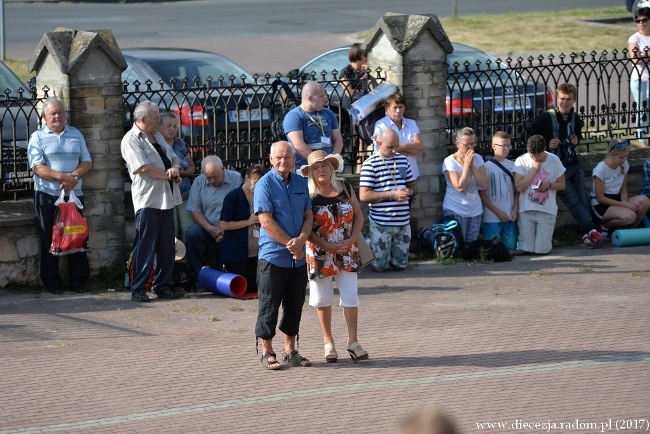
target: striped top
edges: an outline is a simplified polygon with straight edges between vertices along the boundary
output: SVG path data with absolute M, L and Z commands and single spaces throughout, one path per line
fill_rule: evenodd
M 412 172 L 407 157 L 397 153 L 394 157 L 386 159 L 375 153 L 363 163 L 360 175 L 360 187 L 365 187 L 380 192 L 402 189 L 416 180 Z M 386 226 L 403 226 L 410 223 L 409 201 L 400 202 L 391 200 L 369 204 L 369 217 L 375 223 Z

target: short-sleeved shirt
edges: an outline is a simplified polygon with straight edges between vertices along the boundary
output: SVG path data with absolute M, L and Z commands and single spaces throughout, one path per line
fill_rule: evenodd
M 598 178 L 602 180 L 604 184 L 604 189 L 603 193 L 609 195 L 617 195 L 621 192 L 625 178 L 625 176 L 629 171 L 630 166 L 628 161 L 625 161 L 622 167 L 618 167 L 613 169 L 607 165 L 604 161 L 600 161 L 592 171 L 592 182 L 591 203 L 592 207 L 598 205 L 599 203 L 596 197 L 595 186 L 595 178 Z
M 304 142 L 309 146 L 312 151 L 321 149 L 330 154 L 333 149 L 333 144 L 332 131 L 340 128 L 335 114 L 330 110 L 325 108 L 319 112 L 311 113 L 306 112 L 302 107 L 298 106 L 286 114 L 283 123 L 283 128 L 286 134 L 295 131 L 302 131 Z M 296 169 L 302 165 L 307 163 L 296 151 Z M 330 138 L 330 145 L 323 144 L 321 138 L 323 136 Z
M 223 239 L 221 244 L 222 256 L 226 261 L 239 262 L 246 262 L 250 254 L 249 250 L 250 226 L 237 229 L 224 231 Z M 220 220 L 230 222 L 248 220 L 251 215 L 250 204 L 242 188 L 240 187 L 229 192 L 224 199 Z
M 43 164 L 54 170 L 65 173 L 71 173 L 78 167 L 81 162 L 90 162 L 91 158 L 83 136 L 78 129 L 66 125 L 62 133 L 58 135 L 45 125 L 31 135 L 28 146 L 28 158 L 30 168 Z M 60 182 L 53 180 L 46 180 L 34 174 L 34 190 L 54 196 L 59 196 L 61 191 Z M 82 181 L 80 178 L 74 190 L 77 196 L 82 196 Z
M 510 215 L 514 206 L 514 200 L 515 190 L 512 177 L 507 174 L 490 159 L 484 165 L 488 179 L 488 186 L 486 194 L 492 203 L 500 210 Z M 485 205 L 483 205 L 483 212 L 482 221 L 488 223 L 495 223 L 500 222 L 499 217 Z M 502 166 L 512 174 L 514 167 L 514 162 L 506 159 L 499 162 Z
M 421 133 L 416 123 L 413 119 L 405 118 L 402 119 L 402 129 L 400 130 L 398 126 L 391 120 L 389 116 L 386 116 L 375 123 L 375 126 L 373 134 L 374 152 L 378 152 L 379 146 L 374 138 L 383 131 L 390 128 L 398 133 L 399 141 L 401 143 L 412 143 L 415 139 L 415 135 Z M 419 177 L 419 170 L 415 156 L 405 156 L 410 164 L 413 175 L 416 179 Z
M 226 169 L 224 172 L 224 178 L 222 183 L 218 186 L 211 185 L 204 174 L 199 175 L 192 184 L 186 210 L 190 212 L 197 212 L 203 214 L 208 222 L 213 225 L 218 225 L 221 218 L 222 208 L 224 200 L 227 194 L 242 185 L 242 177 L 238 172 Z
M 180 166 L 184 170 L 188 170 L 189 164 L 187 159 L 192 157 L 187 155 L 189 155 L 189 151 L 183 139 L 179 137 L 175 137 L 174 142 L 172 146 L 173 151 L 178 157 Z M 181 183 L 179 184 L 179 188 L 182 193 L 189 191 L 191 187 L 191 182 L 188 176 L 182 177 Z
M 165 172 L 164 162 L 148 138 L 146 133 L 140 130 L 135 123 L 130 131 L 126 133 L 121 143 L 122 158 L 126 161 L 128 171 L 132 182 L 131 193 L 135 212 L 144 208 L 148 208 L 164 210 L 172 208 L 182 202 L 180 191 L 177 184 L 173 183 L 171 187 L 168 180 L 154 178 L 144 173 L 134 173 L 146 165 L 151 165 Z M 163 136 L 156 132 L 154 136 L 155 140 L 161 147 L 170 161 L 175 158 L 175 154 L 171 147 L 167 144 Z
M 391 158 L 386 159 L 376 152 L 364 162 L 361 169 L 359 186 L 368 188 L 374 191 L 382 192 L 406 188 L 406 185 L 416 181 L 409 164 L 405 156 L 398 154 Z M 369 218 L 377 224 L 385 226 L 404 226 L 410 223 L 410 213 L 408 201 L 389 201 L 369 203 Z
M 639 56 L 645 56 L 646 50 L 650 50 L 650 36 L 645 36 L 636 31 L 628 40 L 628 43 L 632 43 L 636 44 L 638 48 L 638 52 Z M 634 70 L 631 75 L 631 78 L 634 79 L 644 81 L 650 81 L 650 75 L 648 69 L 642 61 L 634 65 Z M 631 51 L 630 56 L 634 55 Z
M 474 175 L 470 173 L 470 182 L 468 187 L 462 192 L 457 190 L 452 183 L 448 172 L 453 171 L 462 174 L 463 169 L 463 165 L 456 160 L 452 154 L 444 159 L 442 168 L 446 181 L 446 189 L 443 201 L 443 208 L 463 217 L 473 217 L 480 216 L 483 210 L 481 201 L 478 193 L 479 187 Z M 484 159 L 479 155 L 475 153 L 473 161 L 473 166 L 478 168 L 484 165 Z
M 553 215 L 557 215 L 558 208 L 556 199 L 557 191 L 552 189 L 542 192 L 534 190 L 531 186 L 543 182 L 555 183 L 557 179 L 563 175 L 566 170 L 557 156 L 547 152 L 547 158 L 541 165 L 530 184 L 525 191 L 520 193 L 519 200 L 519 212 L 534 211 L 546 212 Z M 533 160 L 527 152 L 516 159 L 513 171 L 525 178 L 532 169 Z
M 287 184 L 277 170 L 273 169 L 260 178 L 255 187 L 254 196 L 254 210 L 256 215 L 267 212 L 272 214 L 272 218 L 289 237 L 294 238 L 299 236 L 304 222 L 304 214 L 312 207 L 308 188 L 307 179 L 294 173 L 290 173 Z M 261 227 L 259 243 L 260 247 L 258 258 L 266 260 L 276 266 L 286 268 L 299 267 L 306 263 L 305 256 L 294 263 L 293 256 L 285 246 L 274 239 Z

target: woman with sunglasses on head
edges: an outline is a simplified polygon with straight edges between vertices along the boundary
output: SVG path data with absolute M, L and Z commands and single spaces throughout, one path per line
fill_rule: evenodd
M 650 73 L 649 69 L 650 55 L 650 8 L 646 7 L 642 7 L 635 10 L 634 17 L 638 31 L 629 38 L 627 43 L 628 53 L 635 65 L 631 73 L 630 82 L 630 87 L 632 95 L 639 111 L 643 110 L 644 101 L 646 104 L 646 111 L 650 104 Z M 648 147 L 648 116 L 640 113 L 636 116 L 638 119 L 637 137 L 641 146 Z
M 627 188 L 627 174 L 629 170 L 629 164 L 627 160 L 629 155 L 630 144 L 628 140 L 622 141 L 615 139 L 608 144 L 606 157 L 592 170 L 593 186 L 591 196 L 592 211 L 596 219 L 602 227 L 610 230 L 637 227 L 650 207 L 650 199 L 644 195 L 639 195 L 629 198 Z

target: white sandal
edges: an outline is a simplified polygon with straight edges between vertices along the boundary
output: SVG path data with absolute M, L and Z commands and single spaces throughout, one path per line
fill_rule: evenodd
M 355 341 L 348 346 L 347 350 L 351 357 L 354 362 L 357 362 L 361 360 L 365 360 L 369 358 L 369 354 L 362 348 L 358 341 Z
M 338 358 L 338 354 L 335 348 L 335 347 L 334 343 L 326 343 L 324 345 L 325 359 L 327 363 L 334 363 L 336 362 Z

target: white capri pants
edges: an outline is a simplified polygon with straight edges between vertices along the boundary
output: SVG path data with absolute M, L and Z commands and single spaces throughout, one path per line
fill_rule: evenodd
M 309 280 L 309 305 L 315 307 L 329 307 L 333 305 L 334 292 L 333 277 L 326 277 L 324 278 Z M 340 301 L 339 305 L 343 307 L 358 307 L 359 303 L 357 281 L 357 272 L 351 272 L 341 271 L 335 278 L 340 296 Z

